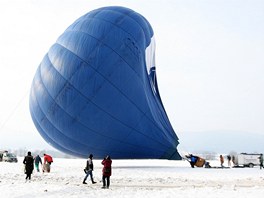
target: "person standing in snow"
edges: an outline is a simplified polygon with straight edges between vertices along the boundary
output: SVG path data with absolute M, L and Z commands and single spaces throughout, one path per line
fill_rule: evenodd
M 27 155 L 27 157 L 26 155 L 23 161 L 23 164 L 25 164 L 25 170 L 26 178 L 25 178 L 27 182 L 27 179 L 31 180 L 31 175 L 33 171 L 34 167 L 34 162 L 33 155 L 32 157 L 30 150 Z
M 234 155 L 232 155 L 232 162 L 234 166 L 238 164 L 236 164 L 236 159 Z
M 264 168 L 263 165 L 263 154 L 260 154 L 259 160 L 260 162 L 260 169 Z
M 231 156 L 229 155 L 227 156 L 228 162 L 228 166 L 231 167 Z
M 225 166 L 223 165 L 224 163 L 224 158 L 221 154 L 220 157 L 220 163 L 222 168 Z
M 93 185 L 94 184 L 96 183 L 93 178 L 93 156 L 94 155 L 90 154 L 88 159 L 87 160 L 86 166 L 84 170 L 84 171 L 86 174 L 86 175 L 83 181 L 83 184 L 87 184 L 86 181 L 87 177 L 88 179 L 89 174 Z
M 106 188 L 108 189 L 110 185 L 110 181 L 111 171 L 112 173 L 111 168 L 112 161 L 110 157 L 111 156 L 108 156 L 100 163 L 104 166 L 102 170 L 102 175 L 103 187 L 101 188 Z
M 40 156 L 38 154 L 34 159 L 34 161 L 37 172 L 39 172 L 39 162 L 42 166 L 42 160 Z

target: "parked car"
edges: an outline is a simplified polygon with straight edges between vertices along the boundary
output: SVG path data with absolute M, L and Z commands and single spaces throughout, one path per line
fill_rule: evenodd
M 12 153 L 8 153 L 8 151 L 2 151 L 4 152 L 0 152 L 0 161 L 7 162 L 16 162 L 14 163 L 18 162 L 16 155 Z
M 238 154 L 234 156 L 233 155 L 234 161 L 235 166 L 240 166 L 253 168 L 255 166 L 259 166 L 260 164 L 260 159 L 259 161 L 260 155 L 261 154 L 256 154 L 240 153 L 242 154 Z

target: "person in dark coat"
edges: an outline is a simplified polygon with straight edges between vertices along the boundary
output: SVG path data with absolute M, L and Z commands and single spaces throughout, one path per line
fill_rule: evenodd
M 23 161 L 23 164 L 25 164 L 25 170 L 26 178 L 24 179 L 28 180 L 27 179 L 31 180 L 31 175 L 33 171 L 34 167 L 34 162 L 33 155 L 32 157 L 30 150 L 27 155 L 27 157 L 26 155 Z
M 42 166 L 42 160 L 40 156 L 38 155 L 34 158 L 35 166 L 38 173 L 39 171 L 39 162 Z
M 260 164 L 260 169 L 264 168 L 263 165 L 263 154 L 261 153 L 259 158 Z
M 86 181 L 86 179 L 88 178 L 89 174 L 92 182 L 92 184 L 95 184 L 96 183 L 93 178 L 93 167 L 94 169 L 93 164 L 93 156 L 94 155 L 90 154 L 88 159 L 87 160 L 86 166 L 84 170 L 84 171 L 86 174 L 83 181 L 83 184 L 87 184 Z
M 103 187 L 101 188 L 109 188 L 110 184 L 110 178 L 112 170 L 111 166 L 112 162 L 111 158 L 109 157 L 111 156 L 107 156 L 101 163 L 103 165 L 102 174 Z
M 228 166 L 231 167 L 231 156 L 229 155 L 227 156 L 228 162 Z

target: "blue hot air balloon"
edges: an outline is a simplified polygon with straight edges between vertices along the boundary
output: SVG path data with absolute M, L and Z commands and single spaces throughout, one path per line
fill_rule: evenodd
M 150 24 L 142 15 L 130 9 L 122 7 L 104 7 L 92 11 L 79 18 L 71 25 L 64 32 L 51 47 L 40 64 L 33 79 L 30 96 L 30 110 L 33 121 L 40 134 L 47 142 L 60 151 L 79 157 L 86 157 L 92 152 L 96 158 L 102 158 L 107 154 L 116 159 L 181 159 L 177 151 L 178 139 L 170 123 L 161 100 L 158 88 L 155 67 L 155 45 L 154 34 Z

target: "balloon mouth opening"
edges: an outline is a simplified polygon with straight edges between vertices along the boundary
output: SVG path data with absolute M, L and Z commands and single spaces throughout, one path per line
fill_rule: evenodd
M 158 90 L 157 89 L 156 78 L 156 74 L 155 57 L 155 52 L 156 44 L 154 36 L 154 34 L 151 39 L 150 43 L 147 47 L 145 51 L 145 59 L 147 74 L 148 74 L 151 87 L 154 94 L 157 94 Z
M 149 44 L 145 50 L 145 57 L 146 67 L 148 74 L 149 76 L 150 74 L 152 69 L 155 68 L 155 52 L 156 44 L 154 36 L 152 36 L 150 44 Z

